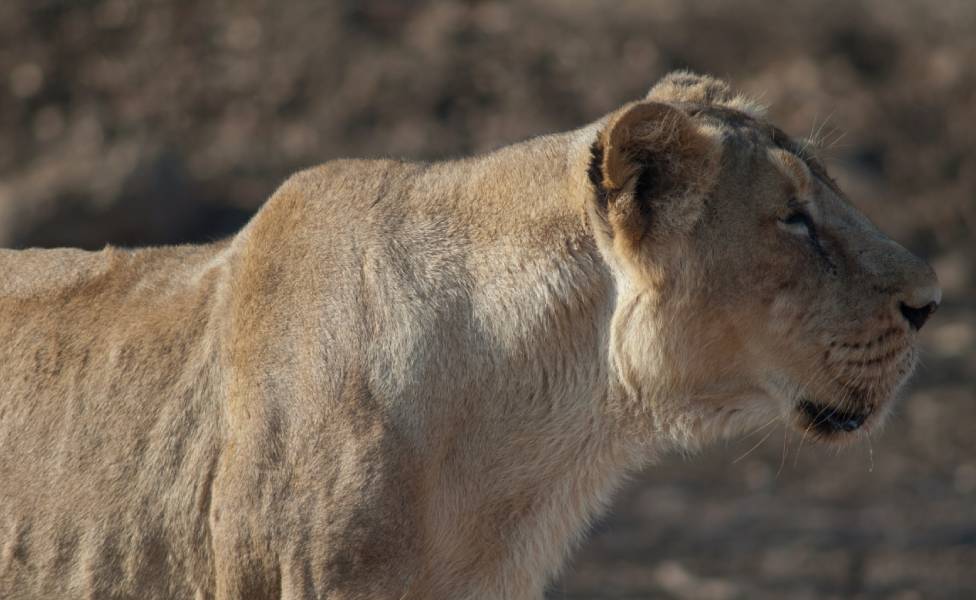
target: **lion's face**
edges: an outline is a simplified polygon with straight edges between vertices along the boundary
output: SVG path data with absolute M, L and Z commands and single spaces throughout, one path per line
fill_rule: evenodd
M 703 286 L 689 293 L 706 295 L 726 328 L 734 332 L 751 363 L 748 374 L 791 423 L 822 438 L 843 438 L 847 433 L 877 424 L 916 363 L 915 339 L 942 297 L 932 268 L 877 230 L 847 199 L 820 163 L 805 148 L 766 123 L 738 116 L 739 129 L 726 129 L 722 168 L 691 245 L 698 248 Z
M 842 440 L 878 424 L 915 365 L 917 333 L 942 299 L 932 268 L 877 230 L 848 200 L 810 151 L 760 117 L 743 110 L 721 82 L 680 73 L 666 79 L 648 94 L 654 108 L 641 108 L 637 118 L 613 115 L 596 146 L 591 174 L 598 191 L 594 213 L 603 247 L 618 267 L 623 289 L 613 327 L 615 360 L 625 386 L 643 394 L 657 380 L 656 420 L 680 421 L 686 413 L 702 428 L 740 430 L 781 417 L 796 427 L 821 439 Z M 667 395 L 686 399 L 670 407 Z

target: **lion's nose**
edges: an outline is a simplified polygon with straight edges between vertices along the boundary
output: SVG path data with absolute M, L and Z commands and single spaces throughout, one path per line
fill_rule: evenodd
M 933 285 L 915 289 L 909 297 L 899 303 L 900 312 L 916 332 L 921 329 L 938 307 L 941 301 L 942 294 L 939 285 Z

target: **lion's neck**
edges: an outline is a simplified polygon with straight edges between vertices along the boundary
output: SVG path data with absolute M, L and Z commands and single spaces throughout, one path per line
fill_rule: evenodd
M 471 291 L 472 320 L 478 333 L 477 356 L 445 358 L 446 364 L 463 365 L 463 371 L 451 373 L 449 394 L 459 410 L 452 422 L 438 424 L 447 432 L 439 448 L 443 463 L 438 473 L 436 500 L 431 506 L 435 546 L 466 570 L 485 570 L 484 597 L 506 596 L 504 589 L 491 589 L 492 582 L 521 582 L 517 587 L 527 590 L 538 588 L 558 569 L 574 542 L 584 533 L 588 522 L 601 511 L 626 472 L 646 456 L 619 426 L 621 417 L 613 402 L 615 385 L 609 361 L 610 323 L 616 301 L 614 280 L 584 222 L 581 192 L 587 189 L 585 182 L 567 182 L 570 173 L 584 173 L 588 145 L 570 143 L 570 154 L 554 162 L 552 154 L 561 141 L 542 139 L 527 161 L 523 153 L 514 172 L 524 177 L 496 186 L 495 210 L 507 210 L 505 232 L 478 245 L 471 263 L 484 283 Z M 488 157 L 496 170 L 508 157 Z M 472 541 L 494 540 L 489 548 Z
M 445 440 L 437 499 L 431 506 L 431 519 L 444 556 L 463 561 L 459 567 L 469 572 L 485 569 L 485 586 L 478 597 L 511 597 L 511 588 L 491 588 L 501 582 L 530 592 L 540 587 L 557 572 L 575 542 L 585 534 L 588 523 L 602 512 L 627 471 L 646 459 L 635 442 L 617 428 L 606 353 L 609 315 L 612 299 L 594 289 L 568 288 L 562 285 L 566 273 L 556 269 L 530 287 L 521 288 L 521 293 L 539 300 L 534 306 L 513 306 L 501 301 L 508 319 L 495 318 L 494 334 L 500 343 L 476 360 L 490 361 L 493 376 L 480 376 L 468 382 L 466 397 L 454 436 Z M 480 545 L 486 540 L 494 540 L 489 548 Z

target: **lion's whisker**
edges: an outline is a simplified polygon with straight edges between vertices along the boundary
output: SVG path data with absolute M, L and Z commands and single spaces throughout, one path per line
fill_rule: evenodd
M 731 462 L 731 464 L 735 464 L 739 462 L 750 454 L 758 448 L 761 444 L 767 440 L 774 430 L 770 430 L 766 435 L 762 437 L 759 441 L 743 454 L 738 457 Z

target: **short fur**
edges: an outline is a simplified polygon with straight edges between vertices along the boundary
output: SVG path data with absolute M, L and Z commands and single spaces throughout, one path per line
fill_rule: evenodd
M 873 228 L 842 196 L 820 165 L 717 80 L 682 72 L 666 77 L 649 95 L 580 130 L 530 140 L 477 158 L 433 164 L 340 160 L 292 176 L 234 239 L 212 245 L 143 249 L 0 251 L 0 596 L 7 598 L 353 598 L 434 599 L 537 598 L 626 474 L 672 448 L 693 448 L 780 417 L 805 430 L 803 401 L 865 412 L 872 427 L 914 363 L 914 333 L 898 310 L 902 301 L 918 307 L 937 293 L 931 269 Z M 818 250 L 786 216 L 806 209 L 815 222 Z

